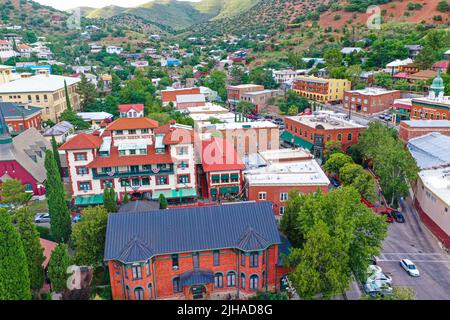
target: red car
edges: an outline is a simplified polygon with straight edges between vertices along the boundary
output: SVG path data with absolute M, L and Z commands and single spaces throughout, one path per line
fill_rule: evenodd
M 388 223 L 392 223 L 394 222 L 394 218 L 391 212 L 392 211 L 386 211 L 381 213 L 382 216 L 386 216 L 386 222 Z

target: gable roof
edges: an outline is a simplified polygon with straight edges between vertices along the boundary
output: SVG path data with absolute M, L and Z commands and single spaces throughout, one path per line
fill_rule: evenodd
M 109 215 L 108 219 L 104 260 L 117 260 L 127 263 L 149 260 L 152 256 L 177 253 L 230 248 L 235 248 L 246 251 L 265 250 L 268 246 L 281 243 L 271 203 L 267 202 L 243 203 L 227 205 L 164 210 L 137 214 L 133 213 L 114 213 Z
M 12 143 L 3 145 L 0 149 L 0 161 L 17 161 L 28 173 L 32 175 L 37 182 L 42 183 L 46 180 L 46 171 L 44 166 L 45 152 L 43 149 L 47 150 L 51 148 L 50 142 L 46 139 L 33 127 L 31 127 L 12 139 Z M 32 156 L 36 156 L 36 162 L 30 157 Z M 41 157 L 36 153 L 41 152 Z
M 0 106 L 2 113 L 3 114 L 5 118 L 18 118 L 22 119 L 22 117 L 26 117 L 37 114 L 42 112 L 42 108 L 32 106 L 26 107 L 23 105 L 11 102 L 0 102 Z
M 127 112 L 133 109 L 138 112 L 142 112 L 144 109 L 144 105 L 142 104 L 123 104 L 119 105 L 119 112 Z
M 80 133 L 66 141 L 59 149 L 60 150 L 76 150 L 93 149 L 99 149 L 103 141 L 100 137 L 84 133 Z
M 120 118 L 116 120 L 109 125 L 104 129 L 108 131 L 119 130 L 142 129 L 152 129 L 157 128 L 159 124 L 157 121 L 148 118 L 142 117 L 138 117 L 140 118 Z

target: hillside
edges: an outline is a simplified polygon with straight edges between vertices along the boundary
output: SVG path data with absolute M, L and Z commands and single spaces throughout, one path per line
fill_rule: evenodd
M 191 2 L 172 0 L 156 0 L 136 7 L 128 8 L 112 6 L 91 10 L 82 9 L 86 17 L 91 19 L 104 18 L 106 19 L 122 15 L 132 15 L 146 20 L 150 22 L 176 29 L 184 29 L 196 24 L 202 23 L 211 20 L 218 20 L 235 16 L 241 12 L 247 11 L 253 6 L 262 0 L 203 0 L 200 2 Z
M 65 22 L 70 14 L 60 11 L 48 6 L 44 6 L 34 1 L 16 0 L 0 0 L 0 20 L 2 25 L 18 25 L 28 29 L 46 34 L 55 31 L 61 31 L 65 30 Z

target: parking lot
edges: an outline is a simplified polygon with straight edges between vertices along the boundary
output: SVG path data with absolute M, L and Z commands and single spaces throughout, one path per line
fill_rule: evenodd
M 382 252 L 379 257 L 378 265 L 381 266 L 384 272 L 393 278 L 393 286 L 402 287 L 410 287 L 416 291 L 416 299 L 425 300 L 433 300 L 450 299 L 450 256 L 440 246 L 437 241 L 426 227 L 420 220 L 418 215 L 409 198 L 405 203 L 403 211 L 406 221 L 404 224 L 396 223 L 390 225 L 388 237 L 384 240 Z M 414 262 L 420 271 L 420 277 L 415 278 L 408 275 L 399 265 L 399 261 L 406 258 Z

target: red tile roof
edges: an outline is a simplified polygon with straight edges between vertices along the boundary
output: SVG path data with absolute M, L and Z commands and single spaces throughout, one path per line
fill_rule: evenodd
M 141 129 L 147 129 L 145 128 L 152 129 L 157 128 L 160 124 L 156 121 L 148 118 L 142 117 L 140 118 L 120 118 L 116 120 L 109 125 L 108 125 L 106 129 L 107 131 L 118 130 Z
M 98 149 L 101 145 L 103 141 L 101 137 L 90 135 L 84 133 L 80 133 L 74 137 L 64 143 L 59 149 L 60 150 L 71 150 L 92 149 Z
M 186 88 L 184 89 L 166 90 L 162 90 L 161 92 L 162 102 L 176 102 L 176 99 L 177 95 L 199 94 L 200 94 L 200 88 Z
M 44 248 L 44 252 L 43 252 L 45 259 L 43 263 L 42 262 L 42 267 L 46 268 L 48 264 L 51 256 L 51 254 L 56 247 L 57 245 L 57 243 L 41 238 L 40 239 L 40 243 L 43 248 Z
M 170 153 L 158 154 L 156 152 L 154 146 L 147 146 L 147 155 L 119 156 L 118 149 L 117 147 L 112 147 L 110 153 L 110 157 L 97 157 L 87 166 L 90 168 L 100 168 L 105 167 L 124 166 L 137 165 L 160 164 L 165 164 L 174 163 L 171 157 Z
M 450 60 L 444 60 L 446 61 L 442 61 L 436 62 L 433 66 L 433 68 L 444 68 L 444 69 L 448 68 L 449 64 L 450 64 Z
M 122 104 L 120 105 L 119 106 L 119 112 L 127 112 L 131 109 L 133 109 L 138 112 L 140 112 L 144 110 L 144 105 L 142 104 Z
M 202 148 L 201 155 L 203 170 L 206 172 L 220 171 L 235 170 L 244 170 L 245 166 L 242 161 L 238 154 L 231 143 L 225 139 L 217 138 L 213 138 L 210 140 L 206 140 L 202 142 Z

